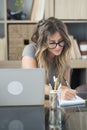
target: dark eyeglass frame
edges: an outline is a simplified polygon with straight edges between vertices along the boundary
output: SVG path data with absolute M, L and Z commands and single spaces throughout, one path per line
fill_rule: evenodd
M 55 43 L 55 47 L 51 48 L 51 47 L 48 48 L 53 49 L 57 47 L 57 45 L 58 45 L 63 48 L 65 45 L 66 44 L 64 40 L 63 39 L 59 41 L 58 42 L 57 44 L 54 40 L 54 42 L 50 42 L 49 45 L 54 45 Z M 64 45 L 61 45 L 61 42 L 64 42 Z

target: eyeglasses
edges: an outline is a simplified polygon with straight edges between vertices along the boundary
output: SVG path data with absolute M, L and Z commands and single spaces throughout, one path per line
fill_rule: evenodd
M 64 40 L 60 40 L 60 42 L 59 40 L 57 44 L 55 41 L 51 42 L 50 42 L 48 47 L 51 49 L 53 49 L 57 47 L 58 44 L 60 47 L 64 47 L 65 45 L 65 41 Z

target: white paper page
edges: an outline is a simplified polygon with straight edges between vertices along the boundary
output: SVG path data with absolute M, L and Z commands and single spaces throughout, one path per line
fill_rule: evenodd
M 80 105 L 85 105 L 85 100 L 78 96 L 77 95 L 74 99 L 70 100 L 60 100 L 59 103 L 61 107 L 76 106 L 77 104 L 77 106 Z

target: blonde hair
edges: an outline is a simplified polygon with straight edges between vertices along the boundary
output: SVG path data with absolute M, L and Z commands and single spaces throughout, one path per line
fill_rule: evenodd
M 65 71 L 70 58 L 69 55 L 70 50 L 71 46 L 71 43 L 68 35 L 68 31 L 67 28 L 64 23 L 60 20 L 56 18 L 52 17 L 49 18 L 45 20 L 43 20 L 38 23 L 35 31 L 31 38 L 33 42 L 35 42 L 37 45 L 36 57 L 38 65 L 38 67 L 43 68 L 45 68 L 46 72 L 46 74 L 47 84 L 49 81 L 49 67 L 50 65 L 48 55 L 48 47 L 47 45 L 48 37 L 53 35 L 56 32 L 58 32 L 64 40 L 66 43 L 66 44 L 63 49 L 60 55 L 59 56 L 55 56 L 54 61 L 54 70 L 55 74 L 59 79 L 62 82 L 64 74 L 65 74 Z

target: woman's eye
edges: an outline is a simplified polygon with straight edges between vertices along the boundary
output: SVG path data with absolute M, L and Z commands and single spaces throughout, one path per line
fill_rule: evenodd
M 52 44 L 56 44 L 54 43 L 49 43 Z

